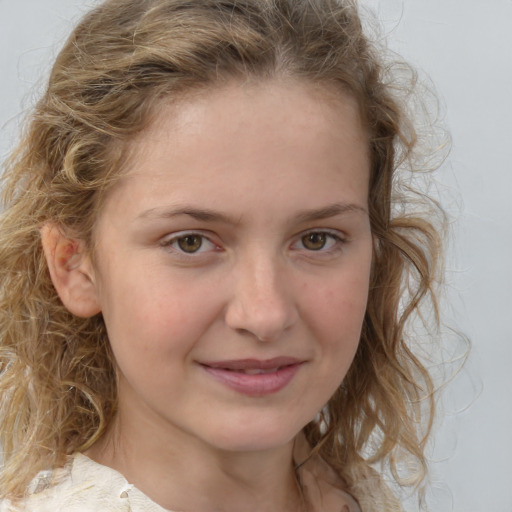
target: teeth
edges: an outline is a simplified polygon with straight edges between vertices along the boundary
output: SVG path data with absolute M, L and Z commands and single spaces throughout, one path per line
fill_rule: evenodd
M 277 366 L 276 368 L 266 369 L 248 369 L 240 370 L 241 373 L 244 373 L 250 375 L 254 375 L 265 374 L 274 373 L 278 371 L 278 370 Z

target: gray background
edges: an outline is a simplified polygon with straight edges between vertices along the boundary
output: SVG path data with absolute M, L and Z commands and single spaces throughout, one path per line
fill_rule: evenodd
M 431 77 L 446 113 L 444 123 L 452 133 L 453 147 L 450 157 L 439 172 L 438 179 L 444 206 L 451 215 L 453 231 L 448 262 L 448 290 L 444 310 L 447 323 L 465 333 L 473 346 L 468 362 L 449 385 L 443 403 L 446 419 L 438 422 L 436 439 L 429 450 L 433 461 L 432 486 L 429 498 L 433 511 L 480 512 L 512 512 L 512 371 L 512 329 L 510 321 L 512 314 L 512 200 L 512 4 L 512 0 L 458 0 L 364 0 L 363 4 L 372 7 L 383 22 L 390 46 Z M 52 60 L 74 21 L 91 4 L 91 0 L 0 0 L 0 156 L 4 156 L 15 141 L 24 112 L 37 96 Z M 453 359 L 464 350 L 460 347 L 454 352 Z

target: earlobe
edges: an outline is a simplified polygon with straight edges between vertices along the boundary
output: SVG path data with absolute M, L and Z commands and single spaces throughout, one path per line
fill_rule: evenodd
M 93 269 L 90 258 L 87 253 L 84 242 L 66 236 L 60 227 L 52 223 L 45 223 L 40 230 L 43 250 L 53 284 L 62 302 L 71 313 L 79 317 L 86 318 L 93 316 L 101 311 L 98 301 Z

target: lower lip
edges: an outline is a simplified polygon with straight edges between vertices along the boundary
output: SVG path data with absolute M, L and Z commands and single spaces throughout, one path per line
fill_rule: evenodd
M 276 393 L 284 388 L 288 385 L 300 368 L 301 363 L 280 367 L 277 371 L 271 373 L 253 374 L 248 374 L 241 372 L 232 371 L 221 368 L 214 368 L 203 365 L 204 370 L 211 376 L 228 387 L 242 394 L 255 397 L 268 395 Z

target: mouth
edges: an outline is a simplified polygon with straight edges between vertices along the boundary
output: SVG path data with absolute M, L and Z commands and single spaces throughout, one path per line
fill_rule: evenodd
M 206 362 L 200 364 L 209 375 L 225 386 L 239 393 L 251 396 L 261 396 L 276 393 L 284 388 L 289 384 L 301 367 L 304 361 L 290 357 L 279 357 L 266 360 L 249 359 Z
M 269 369 L 253 368 L 234 370 L 227 369 L 227 371 L 242 373 L 249 375 L 253 375 L 268 374 L 277 372 L 280 369 L 284 367 L 276 367 Z

